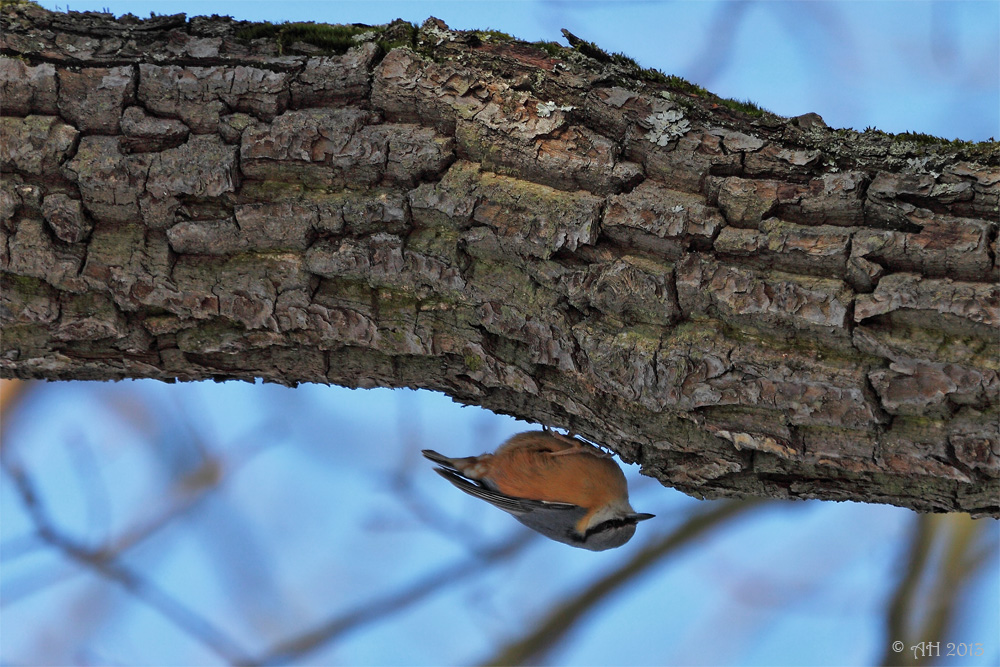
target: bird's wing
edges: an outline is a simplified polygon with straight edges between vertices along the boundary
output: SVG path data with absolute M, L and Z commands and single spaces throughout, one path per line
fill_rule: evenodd
M 579 506 L 572 504 L 528 499 L 510 496 L 470 480 L 451 470 L 436 467 L 435 471 L 459 489 L 473 496 L 481 499 L 513 515 L 520 520 L 524 515 L 539 512 L 565 512 L 573 510 L 583 511 Z

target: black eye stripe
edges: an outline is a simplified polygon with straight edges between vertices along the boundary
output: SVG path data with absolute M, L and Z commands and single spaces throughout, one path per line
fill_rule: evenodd
M 610 519 L 590 528 L 586 533 L 587 536 L 627 526 L 635 525 L 638 522 L 633 518 L 621 518 L 619 519 Z

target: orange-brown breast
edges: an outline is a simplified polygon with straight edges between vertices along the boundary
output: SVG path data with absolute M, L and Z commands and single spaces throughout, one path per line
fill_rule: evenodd
M 485 476 L 503 493 L 516 497 L 570 503 L 592 510 L 596 509 L 617 498 L 627 498 L 627 483 L 621 470 L 614 460 L 597 455 L 597 449 L 592 453 L 585 446 L 577 452 L 554 456 L 550 453 L 574 448 L 569 443 L 542 432 L 529 432 L 516 435 L 497 449 L 490 463 L 490 468 Z M 587 525 L 591 511 L 579 525 Z

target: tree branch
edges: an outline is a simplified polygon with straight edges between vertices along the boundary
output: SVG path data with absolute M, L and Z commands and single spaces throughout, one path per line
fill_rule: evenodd
M 3 6 L 0 69 L 5 115 L 0 116 L 0 255 L 3 329 L 0 370 L 4 377 L 60 379 L 236 379 L 434 388 L 466 403 L 575 431 L 643 465 L 643 472 L 696 497 L 826 498 L 891 503 L 921 510 L 1000 515 L 997 209 L 1000 202 L 1000 150 L 995 143 L 943 142 L 930 137 L 830 129 L 814 113 L 787 120 L 654 71 L 574 37 L 575 48 L 520 42 L 495 33 L 451 31 L 439 20 L 363 28 L 252 25 L 221 17 L 121 17 L 52 13 L 24 1 Z
M 9 460 L 7 455 L 0 457 L 0 464 L 14 482 L 14 486 L 34 524 L 39 537 L 74 562 L 101 577 L 119 585 L 134 596 L 156 610 L 177 627 L 230 664 L 238 664 L 246 653 L 208 621 L 149 581 L 117 561 L 112 553 L 104 550 L 89 550 L 61 533 L 49 518 L 27 473 Z
M 708 511 L 697 513 L 661 540 L 654 542 L 640 551 L 622 567 L 594 583 L 577 596 L 567 600 L 549 613 L 545 619 L 534 625 L 531 633 L 517 642 L 503 648 L 501 652 L 483 664 L 493 666 L 533 664 L 541 664 L 547 654 L 554 649 L 569 630 L 587 613 L 597 607 L 602 600 L 641 575 L 651 567 L 661 563 L 664 558 L 725 521 L 757 505 L 754 501 L 730 501 L 718 504 Z
M 260 657 L 245 664 L 258 665 L 283 664 L 304 657 L 343 636 L 374 622 L 381 622 L 421 601 L 429 595 L 438 593 L 445 587 L 457 584 L 467 578 L 481 574 L 489 564 L 509 559 L 534 540 L 535 535 L 527 531 L 520 531 L 517 537 L 479 551 L 472 557 L 445 567 L 391 594 L 376 598 L 351 611 L 337 615 L 298 635 L 290 638 L 269 649 Z

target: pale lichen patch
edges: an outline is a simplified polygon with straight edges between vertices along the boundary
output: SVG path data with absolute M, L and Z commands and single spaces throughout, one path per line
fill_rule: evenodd
M 661 111 L 648 115 L 644 120 L 645 125 L 650 128 L 645 136 L 648 141 L 659 146 L 666 146 L 675 139 L 687 133 L 691 128 L 690 122 L 679 109 L 670 109 L 665 111 Z

